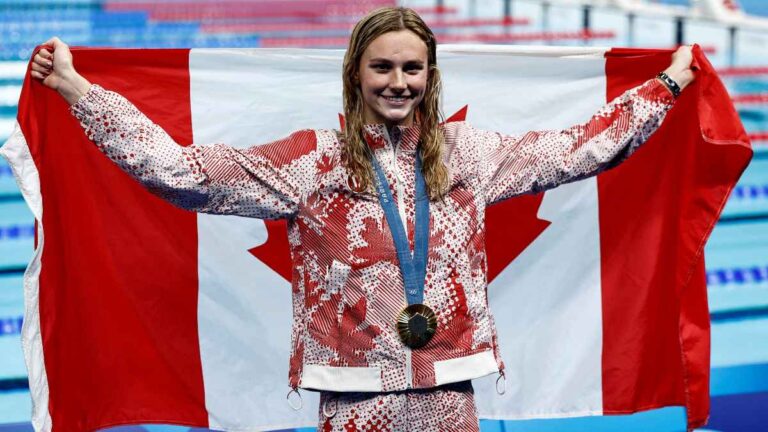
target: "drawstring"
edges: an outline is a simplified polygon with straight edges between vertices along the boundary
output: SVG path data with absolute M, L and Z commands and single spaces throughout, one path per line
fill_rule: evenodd
M 500 395 L 504 395 L 506 391 L 506 379 L 503 370 L 499 370 L 499 376 L 496 381 L 496 392 Z M 500 390 L 499 384 L 501 380 L 502 386 Z
M 297 411 L 302 409 L 303 405 L 303 400 L 301 395 L 296 387 L 292 387 L 290 391 L 288 393 L 286 397 L 287 400 L 289 405 L 293 410 Z M 291 400 L 291 394 L 294 393 L 298 396 L 298 403 L 299 401 L 298 407 L 294 405 Z

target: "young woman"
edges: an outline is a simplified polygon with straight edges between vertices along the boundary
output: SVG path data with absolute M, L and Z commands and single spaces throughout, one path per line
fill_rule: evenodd
M 682 46 L 665 72 L 630 90 L 599 110 L 587 123 L 559 131 L 537 131 L 514 137 L 476 129 L 462 121 L 442 124 L 439 106 L 441 85 L 433 33 L 411 9 L 383 8 L 370 13 L 355 26 L 343 64 L 345 130 L 303 130 L 279 141 L 240 150 L 222 144 L 180 146 L 124 98 L 84 79 L 75 71 L 67 45 L 54 37 L 34 56 L 31 75 L 59 92 L 71 105 L 71 111 L 100 150 L 150 190 L 182 208 L 203 212 L 288 220 L 294 275 L 292 283 L 294 317 L 289 386 L 321 391 L 320 430 L 475 431 L 479 429 L 470 379 L 504 371 L 486 298 L 486 263 L 484 251 L 484 211 L 488 205 L 517 195 L 540 191 L 611 168 L 637 149 L 661 123 L 679 91 L 693 81 L 691 48 Z

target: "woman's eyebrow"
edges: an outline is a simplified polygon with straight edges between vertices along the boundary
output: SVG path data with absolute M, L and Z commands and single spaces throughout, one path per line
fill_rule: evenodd
M 377 62 L 382 63 L 387 63 L 389 64 L 394 63 L 390 60 L 385 58 L 373 58 L 368 60 L 371 63 Z M 411 64 L 423 65 L 425 61 L 418 59 L 414 59 L 412 60 L 408 60 L 403 63 L 405 64 Z

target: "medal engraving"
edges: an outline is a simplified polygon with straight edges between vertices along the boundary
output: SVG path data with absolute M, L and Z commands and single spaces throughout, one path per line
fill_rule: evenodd
M 424 304 L 412 304 L 403 309 L 398 316 L 397 321 L 397 329 L 401 339 L 406 345 L 412 348 L 420 348 L 426 345 L 433 336 L 437 328 L 437 317 L 433 310 Z

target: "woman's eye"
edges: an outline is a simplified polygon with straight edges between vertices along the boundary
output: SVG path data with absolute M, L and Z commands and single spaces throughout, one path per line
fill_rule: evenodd
M 417 74 L 423 69 L 423 67 L 419 65 L 415 65 L 411 66 L 407 66 L 403 69 L 406 73 Z
M 388 70 L 389 68 L 389 66 L 384 64 L 377 64 L 372 66 L 374 67 L 373 68 L 377 70 Z

